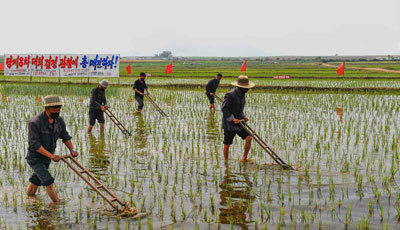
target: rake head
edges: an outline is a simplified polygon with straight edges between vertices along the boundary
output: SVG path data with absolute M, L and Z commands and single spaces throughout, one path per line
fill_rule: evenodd
M 135 207 L 131 207 L 129 206 L 129 202 L 126 202 L 124 206 L 119 210 L 121 218 L 122 217 L 132 217 L 136 215 L 138 213 L 136 208 Z
M 281 165 L 284 170 L 294 170 L 294 168 L 292 166 L 288 165 Z

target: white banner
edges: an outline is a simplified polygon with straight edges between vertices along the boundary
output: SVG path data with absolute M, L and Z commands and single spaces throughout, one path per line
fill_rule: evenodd
M 88 75 L 89 68 L 83 68 L 81 64 L 81 63 L 83 59 L 84 55 L 80 54 L 71 54 L 67 55 L 61 55 L 59 56 L 60 60 L 60 65 L 59 63 L 60 71 L 60 76 L 63 77 L 87 77 Z
M 46 54 L 44 55 L 30 55 L 31 57 L 31 76 L 56 77 L 60 76 L 59 75 L 58 62 L 59 60 L 58 55 L 50 54 Z
M 23 54 L 21 55 L 5 55 L 4 58 L 4 75 L 7 76 L 30 76 L 31 74 L 31 56 L 27 54 Z
M 119 77 L 119 62 L 120 58 L 118 54 L 93 54 L 89 55 L 85 54 L 6 54 L 5 57 L 4 76 L 35 76 L 58 77 Z
M 87 61 L 89 66 L 89 77 L 119 77 L 119 55 L 102 55 L 96 54 L 94 55 L 84 55 L 83 59 L 84 58 L 87 57 Z

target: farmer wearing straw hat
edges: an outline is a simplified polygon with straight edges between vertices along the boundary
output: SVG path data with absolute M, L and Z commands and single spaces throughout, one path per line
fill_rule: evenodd
M 227 161 L 229 157 L 229 148 L 233 141 L 235 135 L 239 135 L 241 138 L 246 140 L 242 162 L 247 162 L 247 157 L 251 144 L 252 137 L 240 126 L 240 120 L 248 121 L 248 119 L 243 112 L 245 103 L 245 95 L 247 91 L 255 86 L 254 83 L 249 81 L 247 76 L 240 75 L 237 81 L 230 84 L 237 87 L 225 94 L 224 100 L 221 109 L 223 113 L 222 126 L 223 131 L 224 129 L 224 157 Z
M 78 153 L 74 149 L 73 145 L 71 141 L 71 137 L 66 129 L 66 126 L 64 121 L 59 115 L 62 104 L 59 96 L 53 96 L 47 96 L 44 98 L 45 104 L 45 111 L 32 118 L 29 123 L 28 140 L 29 147 L 28 148 L 28 153 L 26 159 L 34 173 L 29 179 L 30 183 L 27 189 L 27 195 L 34 196 L 37 190 L 38 186 L 45 186 L 45 189 L 50 198 L 55 202 L 59 202 L 59 198 L 54 186 L 54 179 L 48 171 L 51 160 L 57 162 L 60 160 L 60 156 L 54 154 L 56 148 L 57 140 L 62 139 L 63 143 L 68 147 L 73 157 L 77 157 Z
M 108 80 L 102 80 L 96 88 L 92 89 L 90 102 L 89 111 L 89 122 L 88 133 L 91 133 L 93 127 L 96 121 L 97 120 L 100 125 L 100 131 L 103 132 L 104 130 L 104 111 L 109 108 L 108 107 L 105 92 L 109 85 Z
M 147 95 L 149 95 L 148 87 L 147 86 L 145 82 L 146 74 L 147 73 L 141 72 L 139 78 L 134 83 L 133 90 L 134 88 L 135 94 L 135 98 L 138 103 L 138 108 L 137 112 L 140 113 L 142 110 L 144 106 L 143 100 L 144 98 L 144 91 L 146 90 Z
M 206 88 L 206 94 L 209 100 L 210 104 L 210 110 L 214 109 L 215 111 L 215 100 L 214 96 L 219 85 L 220 81 L 221 77 L 222 79 L 222 74 L 220 73 L 218 73 L 216 77 L 213 79 L 209 80 L 205 88 Z

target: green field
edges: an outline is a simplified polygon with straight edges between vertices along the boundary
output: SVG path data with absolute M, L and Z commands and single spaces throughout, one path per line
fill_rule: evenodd
M 152 77 L 148 77 L 146 81 L 149 86 L 167 86 L 204 87 L 208 80 L 215 76 L 218 72 L 222 73 L 224 77 L 221 82 L 221 87 L 228 86 L 230 82 L 235 81 L 238 75 L 245 74 L 261 88 L 293 88 L 302 90 L 304 88 L 327 89 L 361 89 L 365 90 L 374 89 L 384 90 L 388 89 L 395 90 L 400 89 L 400 73 L 394 73 L 378 71 L 350 69 L 353 68 L 381 68 L 389 70 L 400 70 L 400 61 L 384 61 L 346 62 L 346 67 L 345 76 L 337 77 L 336 68 L 323 65 L 328 64 L 334 66 L 339 66 L 341 62 L 331 62 L 327 63 L 317 62 L 284 62 L 275 64 L 270 62 L 258 60 L 247 61 L 247 72 L 240 72 L 240 68 L 243 62 L 240 60 L 233 61 L 229 60 L 221 60 L 217 61 L 213 60 L 191 60 L 189 61 L 174 61 L 173 74 L 165 75 L 165 68 L 169 61 L 140 61 L 124 62 L 120 64 L 120 77 L 108 79 L 113 84 L 121 84 L 126 85 L 133 84 L 140 72 L 152 73 Z M 55 83 L 62 82 L 60 83 L 97 84 L 102 78 L 65 78 L 33 77 L 31 82 L 38 83 L 51 82 Z M 0 71 L 0 81 L 25 82 L 30 82 L 30 77 L 5 77 Z M 290 75 L 291 79 L 277 80 L 271 78 L 276 75 Z M 132 73 L 128 77 L 126 74 L 126 65 L 131 64 Z
M 337 77 L 335 68 L 323 66 L 322 62 L 280 63 L 274 64 L 264 61 L 248 61 L 246 74 L 251 77 L 271 77 L 275 75 L 289 75 L 292 77 Z M 214 76 L 219 72 L 226 76 L 237 76 L 244 73 L 239 71 L 243 61 L 209 61 L 204 60 L 200 61 L 173 61 L 173 73 L 167 76 L 182 77 L 207 77 Z M 140 72 L 150 73 L 154 76 L 166 76 L 165 71 L 166 66 L 171 61 L 133 61 L 129 63 L 124 62 L 120 64 L 120 76 L 126 76 L 126 66 L 130 63 L 133 76 L 138 76 Z M 346 67 L 383 68 L 391 70 L 400 70 L 400 61 L 378 61 L 376 62 L 346 62 Z M 345 77 L 399 77 L 400 73 L 391 73 L 363 70 L 355 70 L 347 69 L 345 73 Z M 339 66 L 340 62 L 329 62 L 329 64 Z M 7 81 L 13 79 L 6 77 Z

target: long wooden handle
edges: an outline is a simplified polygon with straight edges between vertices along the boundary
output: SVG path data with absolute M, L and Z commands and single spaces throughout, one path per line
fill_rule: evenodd
M 146 97 L 149 101 L 160 113 L 161 114 L 164 116 L 167 116 L 163 110 L 159 107 L 149 95 L 145 94 Z
M 241 125 L 256 141 L 267 153 L 271 158 L 283 168 L 286 169 L 294 169 L 284 161 L 267 145 L 259 136 L 244 120 L 240 120 L 240 123 Z

